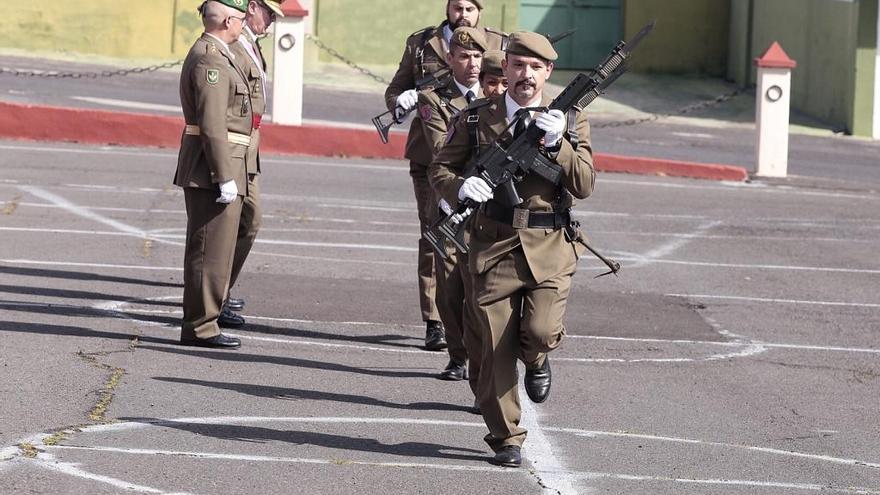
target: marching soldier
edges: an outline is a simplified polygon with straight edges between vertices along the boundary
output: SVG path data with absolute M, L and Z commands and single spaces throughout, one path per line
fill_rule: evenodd
M 182 140 L 174 183 L 183 188 L 187 214 L 187 230 L 184 265 L 183 316 L 181 338 L 182 344 L 220 348 L 238 348 L 241 340 L 222 335 L 218 319 L 229 288 L 243 199 L 250 194 L 246 164 L 254 121 L 247 79 L 228 46 L 239 38 L 244 25 L 247 0 L 209 0 L 202 4 L 200 10 L 205 31 L 189 51 L 183 66 L 180 79 L 180 98 L 186 124 Z
M 284 16 L 280 5 L 285 0 L 249 0 L 247 5 L 245 25 L 237 42 L 231 45 L 231 50 L 243 68 L 248 81 L 251 97 L 251 107 L 253 114 L 253 130 L 246 158 L 248 183 L 248 195 L 243 198 L 242 212 L 238 233 L 230 283 L 230 290 L 235 285 L 244 263 L 253 245 L 261 223 L 262 211 L 260 206 L 259 187 L 260 164 L 259 160 L 260 128 L 262 116 L 267 108 L 266 94 L 267 81 L 266 63 L 256 37 L 264 35 L 276 18 Z M 244 309 L 244 300 L 232 297 L 230 291 L 218 320 L 222 327 L 240 327 L 245 323 L 244 318 L 234 312 Z
M 574 198 L 585 198 L 592 193 L 595 178 L 588 123 L 584 112 L 573 112 L 566 116 L 556 109 L 546 113 L 530 111 L 526 107 L 547 106 L 551 100 L 543 92 L 545 82 L 551 74 L 557 55 L 548 39 L 536 33 L 520 32 L 511 35 L 503 66 L 510 86 L 504 94 L 463 115 L 450 132 L 450 137 L 430 168 L 431 183 L 454 208 L 465 197 L 483 204 L 471 222 L 469 266 L 473 278 L 476 314 L 485 329 L 479 387 L 479 406 L 490 433 L 484 439 L 495 453 L 494 462 L 504 466 L 519 466 L 526 430 L 520 427 L 521 410 L 517 388 L 517 360 L 522 360 L 526 368 L 524 383 L 529 399 L 539 403 L 545 401 L 550 391 L 551 371 L 547 354 L 560 345 L 564 335 L 563 316 L 578 258 L 584 249 L 577 241 L 581 235 L 571 222 L 570 210 Z M 540 149 L 542 154 L 562 168 L 563 178 L 557 187 L 536 176 L 527 176 L 516 186 L 524 201 L 514 209 L 493 200 L 493 190 L 478 176 L 463 178 L 463 168 L 474 151 L 473 134 L 482 149 L 499 138 L 500 145 L 507 146 L 533 119 L 536 126 L 545 132 Z
M 460 27 L 455 30 L 451 38 L 447 62 L 453 73 L 447 85 L 418 93 L 419 113 L 425 137 L 435 157 L 446 141 L 447 131 L 450 124 L 466 107 L 480 96 L 479 80 L 483 57 L 488 45 L 480 30 L 469 27 Z M 435 255 L 436 303 L 446 334 L 448 345 L 449 363 L 440 375 L 441 379 L 457 381 L 469 378 L 467 363 L 471 362 L 470 385 L 475 395 L 480 358 L 480 336 L 472 326 L 468 301 L 471 297 L 466 255 L 457 252 L 451 244 L 446 244 L 447 259 Z M 449 209 L 445 201 L 441 200 L 441 208 Z M 477 350 L 477 354 L 470 354 L 471 349 Z
M 492 98 L 503 94 L 507 89 L 508 84 L 502 69 L 502 61 L 504 57 L 504 52 L 497 50 L 490 50 L 484 53 L 481 71 L 479 77 L 480 84 L 485 98 Z
M 447 66 L 446 58 L 452 33 L 457 27 L 474 27 L 478 26 L 483 0 L 447 0 L 445 21 L 436 27 L 428 27 L 409 35 L 397 72 L 385 92 L 386 106 L 398 116 L 413 108 L 417 103 L 416 81 L 430 75 Z M 411 125 L 404 157 L 410 160 L 410 170 L 422 232 L 429 226 L 437 204 L 426 176 L 426 170 L 432 159 L 432 151 L 423 134 L 420 119 L 416 115 Z M 425 348 L 429 350 L 443 350 L 447 345 L 435 301 L 434 255 L 430 244 L 420 238 L 419 244 L 418 265 L 419 294 L 422 317 L 426 324 Z M 490 48 L 501 49 L 504 38 L 503 33 L 487 28 L 477 28 L 482 31 Z

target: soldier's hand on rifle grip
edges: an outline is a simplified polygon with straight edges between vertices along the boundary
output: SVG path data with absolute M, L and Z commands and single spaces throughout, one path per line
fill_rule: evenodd
M 561 110 L 555 109 L 539 114 L 535 120 L 535 125 L 539 128 L 545 131 L 544 142 L 544 146 L 548 148 L 553 148 L 557 146 L 561 140 L 566 129 L 566 121 L 565 116 Z
M 418 92 L 414 89 L 410 89 L 400 94 L 397 98 L 396 103 L 397 107 L 401 108 L 405 112 L 415 107 L 418 101 Z
M 459 190 L 458 195 L 459 200 L 470 199 L 476 202 L 481 203 L 493 198 L 493 191 L 486 181 L 479 177 L 474 176 L 466 179 Z

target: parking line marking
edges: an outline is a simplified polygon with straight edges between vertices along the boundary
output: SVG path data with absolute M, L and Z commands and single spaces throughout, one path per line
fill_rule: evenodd
M 880 304 L 872 303 L 856 303 L 836 301 L 817 301 L 774 298 L 766 298 L 737 296 L 717 295 L 695 294 L 676 294 L 665 294 L 666 296 L 687 298 L 692 299 L 710 299 L 740 301 L 780 304 L 812 305 L 846 307 L 875 308 L 880 308 Z

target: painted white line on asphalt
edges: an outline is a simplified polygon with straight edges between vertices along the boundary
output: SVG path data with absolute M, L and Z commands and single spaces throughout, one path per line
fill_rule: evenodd
M 709 134 L 703 133 L 681 132 L 672 132 L 671 134 L 676 136 L 689 138 L 710 139 L 714 139 L 716 136 Z
M 617 261 L 631 261 L 638 265 L 662 264 L 714 268 L 723 268 L 746 269 L 802 271 L 810 271 L 840 273 L 871 274 L 871 275 L 880 274 L 880 270 L 874 269 L 845 268 L 785 265 L 749 264 L 721 263 L 676 260 L 656 259 L 649 259 L 637 255 L 633 256 L 617 256 Z M 584 255 L 580 259 L 592 259 L 591 256 Z M 629 255 L 633 253 L 625 253 Z
M 401 212 L 410 213 L 414 212 L 414 207 L 408 207 L 404 208 L 394 207 L 366 206 L 347 205 L 343 204 L 320 203 L 315 205 L 316 206 L 322 208 L 331 208 L 335 209 L 340 208 L 358 210 L 373 211 L 396 212 Z
M 133 265 L 98 263 L 88 263 L 72 262 L 66 261 L 62 262 L 38 260 L 20 259 L 0 259 L 0 263 L 15 265 L 36 265 L 49 266 L 72 267 L 104 268 L 111 269 L 124 269 L 154 271 L 183 271 L 182 267 L 165 267 L 155 266 Z
M 352 344 L 338 344 L 321 342 L 307 341 L 296 339 L 288 339 L 265 337 L 260 337 L 249 335 L 226 333 L 227 335 L 245 340 L 296 345 L 300 345 L 342 349 L 348 349 L 378 352 L 388 352 L 404 354 L 418 354 L 429 355 L 442 358 L 444 360 L 448 359 L 446 354 L 430 351 L 415 349 L 401 349 L 374 347 Z
M 363 163 L 353 163 L 339 162 L 330 162 L 301 160 L 303 161 L 292 159 L 288 160 L 276 159 L 261 159 L 261 163 L 273 163 L 286 165 L 305 166 L 324 168 L 359 169 L 366 170 L 404 172 L 408 173 L 408 167 L 405 165 L 375 165 Z
M 177 210 L 157 209 L 128 208 L 120 207 L 88 206 L 83 206 L 83 207 L 93 211 L 127 212 L 141 214 L 145 213 L 158 214 L 164 214 L 185 215 L 186 213 L 184 209 Z M 58 209 L 62 207 L 52 204 L 23 202 L 18 205 L 24 207 L 44 208 L 51 209 Z M 264 218 L 275 218 L 270 215 L 263 215 Z
M 165 158 L 176 158 L 177 154 L 159 152 L 153 151 L 139 150 L 135 148 L 131 149 L 124 149 L 104 147 L 88 148 L 55 147 L 23 145 L 19 146 L 5 145 L 0 145 L 0 149 L 14 151 L 40 152 L 82 154 L 101 155 L 114 155 L 137 156 Z
M 676 294 L 665 294 L 666 296 L 687 298 L 692 299 L 710 299 L 740 301 L 781 304 L 812 305 L 827 306 L 850 307 L 873 308 L 880 308 L 880 304 L 872 303 L 857 303 L 834 301 L 822 301 L 800 300 L 773 298 L 766 298 L 735 296 L 696 294 Z
M 36 460 L 32 461 L 36 466 L 44 468 L 74 477 L 107 484 L 121 490 L 145 493 L 162 494 L 167 494 L 163 490 L 136 484 L 110 477 L 91 473 L 84 470 L 73 464 L 59 461 L 52 456 L 42 453 L 37 456 Z
M 359 244 L 343 243 L 316 242 L 266 239 L 258 237 L 255 241 L 256 244 L 308 247 L 331 248 L 392 251 L 407 252 L 417 252 L 419 248 L 388 245 L 372 244 L 367 244 L 363 243 Z M 172 234 L 162 234 L 154 236 L 163 239 L 185 239 L 186 235 Z M 333 232 L 345 233 L 345 231 L 335 231 Z
M 70 229 L 33 228 L 4 227 L 0 227 L 0 231 L 37 233 L 58 234 L 83 235 L 93 236 L 97 235 L 104 236 L 116 236 L 131 237 L 131 234 L 123 232 L 113 231 L 80 230 Z
M 841 237 L 815 237 L 803 236 L 793 237 L 771 236 L 749 235 L 706 235 L 671 232 L 619 231 L 590 229 L 589 233 L 593 236 L 600 235 L 617 235 L 631 237 L 684 237 L 696 239 L 715 240 L 750 240 L 792 242 L 802 243 L 817 242 L 850 243 L 880 244 L 880 239 L 852 239 Z
M 554 448 L 549 438 L 545 435 L 540 422 L 540 413 L 526 397 L 526 393 L 521 381 L 518 386 L 518 392 L 521 398 L 521 424 L 528 432 L 528 447 L 522 450 L 522 457 L 534 466 L 530 473 L 537 478 L 540 485 L 561 495 L 577 495 L 578 492 L 571 483 L 568 472 L 554 454 Z M 520 376 L 525 370 L 520 366 Z
M 798 195 L 849 199 L 872 200 L 880 200 L 880 195 L 872 194 L 862 194 L 827 192 L 789 187 L 775 187 L 759 183 L 722 182 L 718 185 L 703 183 L 699 181 L 692 181 L 687 183 L 679 182 L 670 182 L 666 179 L 659 179 L 655 182 L 641 180 L 608 178 L 606 174 L 600 181 L 604 184 L 615 184 L 641 186 L 652 188 L 661 188 L 717 191 L 736 192 L 747 192 L 783 195 Z
M 678 344 L 695 345 L 709 345 L 733 347 L 739 347 L 751 345 L 758 345 L 768 348 L 776 348 L 802 350 L 810 350 L 836 352 L 865 353 L 880 354 L 880 349 L 843 347 L 837 346 L 827 346 L 811 345 L 770 343 L 757 341 L 741 342 L 721 342 L 705 341 L 683 340 L 669 340 L 663 339 L 641 338 L 612 337 L 604 336 L 576 335 L 568 334 L 565 338 L 576 339 L 603 340 L 642 343 Z
M 572 358 L 554 357 L 554 361 L 590 363 L 677 363 L 700 362 L 709 362 L 714 361 L 748 357 L 763 353 L 767 351 L 767 346 L 755 343 L 756 344 L 738 344 L 745 349 L 735 352 L 720 354 L 714 354 L 709 356 L 696 358 L 636 358 L 632 359 L 614 358 Z
M 171 113 L 182 114 L 182 108 L 178 105 L 170 105 L 124 100 L 83 96 L 70 96 L 71 99 L 106 106 L 144 110 L 167 112 Z

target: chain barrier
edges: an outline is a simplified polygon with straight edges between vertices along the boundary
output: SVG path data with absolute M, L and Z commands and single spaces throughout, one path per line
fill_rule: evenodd
M 703 101 L 688 105 L 681 108 L 674 112 L 669 113 L 651 114 L 647 116 L 639 118 L 635 118 L 622 121 L 592 124 L 591 128 L 614 128 L 628 126 L 632 126 L 648 122 L 656 121 L 665 118 L 684 115 L 700 110 L 716 106 L 722 103 L 726 102 L 743 93 L 744 89 L 737 89 L 733 91 L 719 96 L 713 99 Z
M 149 66 L 98 72 L 69 72 L 13 69 L 6 67 L 0 67 L 0 74 L 8 74 L 18 77 L 31 77 L 61 79 L 90 79 L 107 78 L 117 76 L 127 76 L 133 74 L 137 74 L 153 72 L 162 69 L 171 68 L 182 64 L 183 60 L 154 65 Z
M 364 75 L 371 78 L 377 82 L 387 86 L 390 82 L 384 78 L 361 66 L 346 57 L 331 47 L 322 42 L 321 40 L 307 33 L 305 36 L 307 40 L 311 41 L 322 50 Z

